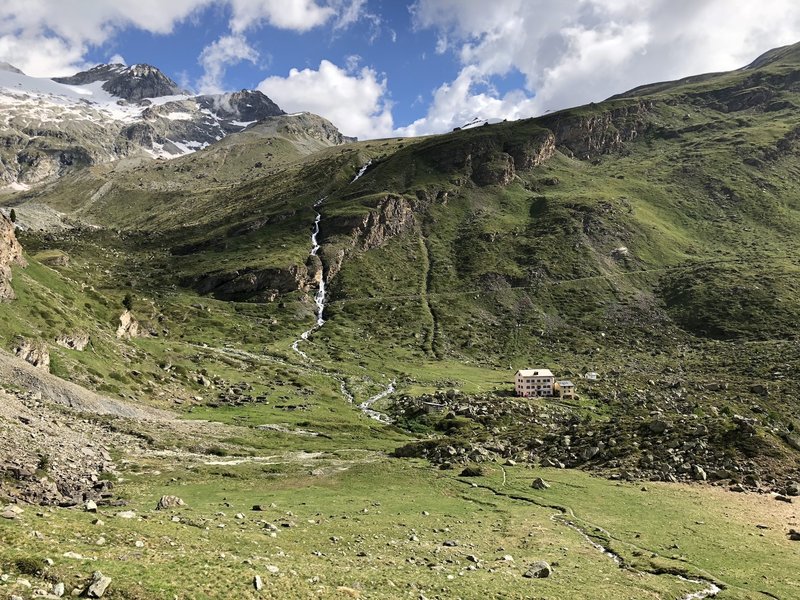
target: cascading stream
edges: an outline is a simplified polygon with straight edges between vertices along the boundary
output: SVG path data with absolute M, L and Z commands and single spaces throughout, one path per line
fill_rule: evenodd
M 392 421 L 388 416 L 372 409 L 371 406 L 376 402 L 394 393 L 396 381 L 393 380 L 385 390 L 363 402 L 358 406 L 366 415 L 375 420 L 386 423 L 391 423 Z
M 326 324 L 324 316 L 326 305 L 326 284 L 324 270 L 320 275 L 319 285 L 314 297 L 316 309 L 316 323 L 309 329 L 303 332 L 298 339 L 293 342 L 291 348 L 306 361 L 311 361 L 310 357 L 299 347 L 300 343 L 308 340 L 310 335 Z M 375 402 L 395 392 L 395 381 L 392 381 L 384 391 L 372 397 L 358 405 L 359 409 L 366 415 L 375 420 L 389 424 L 392 420 L 387 416 L 370 408 Z M 318 209 L 326 198 L 322 196 L 313 206 L 315 213 L 315 218 L 311 236 L 311 248 L 309 256 L 317 257 L 321 247 L 318 239 L 322 217 L 321 213 Z M 370 159 L 359 170 L 350 183 L 354 182 L 364 175 L 372 163 Z M 343 395 L 351 404 L 355 398 L 346 388 L 344 381 L 340 381 L 340 389 Z
M 300 339 L 296 340 L 292 345 L 292 349 L 306 360 L 309 360 L 308 355 L 298 348 L 301 341 L 307 341 L 311 333 L 320 328 L 325 322 L 324 317 L 326 290 L 326 283 L 323 271 L 320 275 L 320 279 L 318 288 L 314 298 L 316 309 L 316 322 L 314 326 L 301 334 Z M 318 236 L 320 232 L 321 213 L 316 209 L 324 202 L 325 198 L 323 197 L 316 202 L 313 206 L 316 215 L 312 232 L 311 239 L 312 249 L 311 247 L 310 256 L 316 257 L 321 247 L 318 241 Z
M 351 185 L 353 183 L 361 177 L 363 176 L 367 169 L 371 166 L 372 162 L 372 160 L 368 160 L 360 169 L 351 181 Z

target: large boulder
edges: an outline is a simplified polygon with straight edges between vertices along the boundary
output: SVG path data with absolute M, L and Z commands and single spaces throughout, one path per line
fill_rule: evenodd
M 157 510 L 165 510 L 167 509 L 185 506 L 185 502 L 180 498 L 176 496 L 172 495 L 163 495 L 159 501 L 156 507 Z
M 538 490 L 545 490 L 550 488 L 550 485 L 544 480 L 540 477 L 538 477 L 533 480 L 531 487 Z
M 119 325 L 116 332 L 117 339 L 131 339 L 139 336 L 139 323 L 129 310 L 125 310 L 119 317 Z
M 524 577 L 529 578 L 548 578 L 552 573 L 552 567 L 545 561 L 536 561 L 529 566 L 527 571 L 524 573 Z
M 112 581 L 111 577 L 104 576 L 100 571 L 96 571 L 93 575 L 92 579 L 86 591 L 86 597 L 91 598 L 102 598 Z

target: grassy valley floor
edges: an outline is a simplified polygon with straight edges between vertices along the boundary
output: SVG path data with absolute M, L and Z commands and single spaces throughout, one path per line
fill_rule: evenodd
M 130 503 L 122 508 L 101 507 L 97 515 L 77 509 L 26 508 L 16 520 L 0 520 L 0 561 L 7 580 L 0 584 L 0 593 L 28 595 L 62 580 L 68 590 L 83 588 L 97 569 L 114 580 L 105 598 L 407 598 L 678 599 L 709 587 L 708 580 L 722 588 L 719 599 L 793 598 L 800 594 L 800 579 L 797 574 L 798 547 L 787 539 L 788 528 L 800 524 L 796 505 L 777 502 L 769 495 L 735 494 L 705 485 L 615 483 L 579 471 L 489 466 L 482 477 L 460 477 L 457 471 L 438 471 L 418 461 L 392 460 L 372 451 L 343 450 L 324 452 L 281 452 L 270 455 L 221 457 L 183 452 L 147 452 L 125 458 L 116 492 Z M 554 571 L 547 579 L 523 577 L 531 563 L 546 560 Z M 179 495 L 187 506 L 163 511 L 154 510 L 161 495 Z M 590 542 L 602 544 L 621 557 L 622 568 Z M 541 475 L 552 485 L 547 491 L 531 489 L 531 481 Z M 263 589 L 255 591 L 254 577 L 263 579 Z M 676 576 L 706 580 L 696 584 Z M 567 519 L 590 537 L 565 524 Z

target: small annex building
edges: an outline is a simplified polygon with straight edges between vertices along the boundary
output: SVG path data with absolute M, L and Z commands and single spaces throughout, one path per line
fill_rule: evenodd
M 542 369 L 526 369 L 518 370 L 515 375 L 515 389 L 517 396 L 527 397 L 544 396 L 553 396 L 554 392 L 555 377 L 549 369 L 540 368 Z
M 572 381 L 568 380 L 561 380 L 556 383 L 556 389 L 558 390 L 560 397 L 565 398 L 575 398 L 575 385 Z

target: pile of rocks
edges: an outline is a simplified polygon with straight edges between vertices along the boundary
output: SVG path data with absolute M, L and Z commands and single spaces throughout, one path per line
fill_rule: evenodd
M 512 461 L 558 468 L 584 468 L 600 471 L 613 478 L 636 480 L 691 481 L 711 481 L 752 490 L 773 491 L 788 497 L 791 482 L 800 478 L 800 460 L 771 461 L 766 458 L 780 451 L 780 435 L 765 435 L 765 425 L 755 418 L 711 412 L 701 417 L 682 406 L 668 403 L 671 410 L 654 409 L 648 410 L 636 409 L 604 420 L 582 415 L 569 407 L 546 401 L 536 402 L 488 394 L 472 397 L 452 391 L 417 397 L 401 396 L 395 402 L 392 411 L 398 421 L 430 423 L 445 436 L 410 444 L 396 451 L 397 456 L 422 457 L 443 467 L 472 462 Z M 481 427 L 464 427 L 465 417 Z
M 268 404 L 268 399 L 266 395 L 252 395 L 253 386 L 245 382 L 225 386 L 223 390 L 219 392 L 216 399 L 208 403 L 209 406 L 218 407 L 222 405 L 239 407 L 249 404 Z
M 107 445 L 98 440 L 109 439 L 110 433 L 101 426 L 59 410 L 42 400 L 39 392 L 23 392 L 0 389 L 0 497 L 7 500 L 49 505 L 74 506 L 91 499 L 101 503 L 111 502 L 113 484 L 111 480 L 115 467 Z

